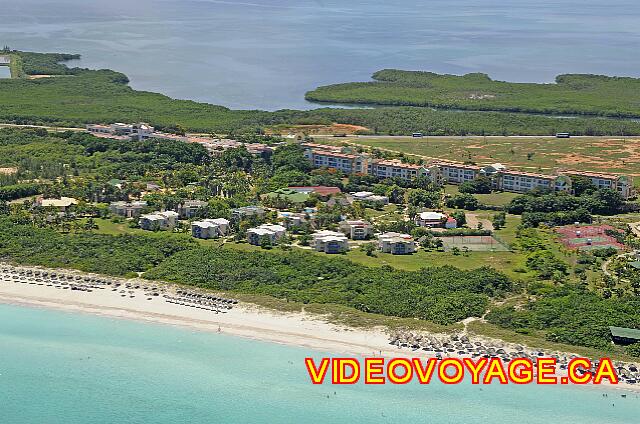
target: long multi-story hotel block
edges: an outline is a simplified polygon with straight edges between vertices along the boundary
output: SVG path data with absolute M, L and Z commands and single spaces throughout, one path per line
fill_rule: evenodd
M 333 168 L 348 174 L 353 174 L 372 175 L 381 178 L 400 178 L 406 180 L 411 180 L 421 177 L 426 177 L 437 183 L 441 182 L 441 175 L 438 166 L 428 166 L 405 163 L 398 160 L 388 160 L 372 158 L 366 154 L 352 153 L 345 151 L 340 147 L 323 145 L 312 143 L 307 143 L 303 145 L 304 147 L 304 154 L 307 159 L 310 160 L 314 167 L 322 167 Z
M 611 189 L 617 191 L 626 199 L 636 196 L 632 177 L 628 176 L 582 171 L 577 171 L 571 170 L 563 172 L 563 174 L 574 177 L 581 177 L 589 179 L 595 187 L 600 189 L 605 188 Z
M 451 161 L 435 160 L 427 165 L 406 164 L 398 160 L 376 159 L 365 153 L 355 153 L 349 148 L 311 143 L 303 144 L 305 157 L 316 167 L 334 168 L 348 174 L 372 175 L 381 178 L 399 178 L 405 180 L 411 180 L 421 177 L 426 177 L 436 183 L 461 184 L 484 176 L 491 179 L 493 189 L 518 193 L 523 193 L 536 189 L 545 189 L 561 192 L 572 192 L 572 177 L 586 177 L 598 188 L 609 188 L 617 191 L 626 199 L 635 196 L 632 177 L 580 171 L 569 171 L 559 172 L 555 175 L 512 170 L 498 163 L 482 167 L 477 165 Z

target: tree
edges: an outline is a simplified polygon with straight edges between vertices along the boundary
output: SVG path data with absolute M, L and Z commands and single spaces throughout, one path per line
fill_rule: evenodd
M 429 191 L 422 189 L 410 189 L 407 193 L 407 203 L 414 206 L 428 208 L 433 208 L 437 207 L 440 201 L 440 193 L 438 192 Z
M 462 227 L 467 224 L 466 223 L 466 215 L 464 211 L 460 210 L 453 212 L 451 216 L 457 221 L 457 225 L 458 227 Z
M 491 193 L 492 189 L 492 182 L 490 178 L 486 177 L 479 177 L 473 180 L 464 182 L 459 186 L 459 192 L 463 193 L 478 194 L 487 194 Z
M 467 193 L 459 193 L 448 199 L 447 199 L 446 203 L 447 207 L 453 208 L 462 209 L 473 211 L 478 209 L 480 205 L 478 199 L 471 194 Z
M 366 256 L 372 257 L 375 256 L 375 252 L 377 248 L 377 246 L 373 243 L 365 243 L 360 246 L 360 251 L 365 252 Z
M 594 192 L 597 188 L 592 182 L 590 178 L 585 177 L 581 176 L 572 176 L 571 179 L 572 184 L 571 185 L 573 191 L 576 196 L 581 196 L 584 194 L 590 194 Z
M 499 212 L 495 214 L 494 214 L 492 218 L 492 223 L 495 230 L 498 230 L 502 228 L 506 225 L 506 213 L 504 212 Z
M 260 237 L 260 239 L 259 243 L 261 248 L 264 249 L 271 249 L 273 246 L 273 244 L 270 236 L 266 234 Z

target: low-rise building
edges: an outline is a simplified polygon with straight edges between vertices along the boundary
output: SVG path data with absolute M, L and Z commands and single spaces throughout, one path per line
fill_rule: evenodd
M 147 201 L 136 201 L 132 202 L 118 201 L 110 203 L 109 208 L 110 212 L 117 215 L 127 218 L 136 218 L 140 216 L 143 209 L 147 207 Z
M 178 206 L 178 212 L 181 218 L 189 219 L 197 215 L 198 211 L 209 204 L 205 201 L 199 200 L 186 200 Z
M 324 230 L 312 234 L 312 240 L 310 244 L 315 251 L 331 254 L 343 253 L 349 250 L 348 240 L 344 233 Z
M 355 192 L 350 194 L 353 201 L 358 201 L 369 204 L 378 203 L 385 205 L 389 203 L 389 198 L 386 196 L 375 195 L 374 193 L 365 191 L 360 192 Z
M 411 235 L 392 232 L 388 232 L 378 236 L 378 247 L 381 252 L 395 254 L 410 254 L 416 252 L 416 243 Z
M 66 212 L 73 206 L 78 204 L 78 201 L 76 199 L 67 197 L 63 197 L 59 198 L 40 198 L 36 200 L 36 205 L 43 207 L 52 207 L 57 209 L 61 212 Z
M 369 174 L 382 179 L 387 178 L 397 178 L 408 181 L 413 180 L 419 177 L 429 178 L 433 183 L 440 183 L 442 178 L 440 170 L 437 166 L 427 166 L 404 163 L 399 160 L 370 160 L 368 167 L 368 174 Z
M 265 214 L 265 209 L 261 207 L 257 206 L 246 206 L 238 208 L 232 210 L 232 221 L 240 221 L 246 219 L 250 217 L 263 217 Z
M 437 212 L 422 212 L 417 214 L 414 221 L 417 226 L 434 228 L 439 227 L 444 227 L 449 217 L 445 214 Z
M 458 224 L 456 219 L 452 217 L 448 217 L 445 223 L 445 228 L 448 229 L 456 229 L 458 225 Z
M 156 212 L 149 214 L 141 215 L 139 220 L 139 224 L 142 229 L 150 231 L 159 230 L 163 230 L 175 228 L 177 224 L 179 216 L 178 212 L 170 211 L 165 211 L 163 212 Z
M 343 233 L 349 238 L 353 240 L 361 240 L 368 239 L 373 233 L 373 228 L 370 222 L 360 220 L 346 220 L 339 223 L 339 227 L 342 233 Z
M 315 194 L 321 197 L 327 197 L 342 193 L 339 187 L 323 186 L 293 186 L 287 188 L 297 192 L 309 194 Z
M 207 219 L 200 221 L 193 222 L 191 228 L 193 237 L 203 239 L 217 238 L 228 234 L 230 230 L 230 222 L 223 218 L 219 218 L 215 219 Z
M 571 192 L 571 179 L 563 175 L 550 175 L 520 171 L 510 170 L 505 169 L 498 172 L 494 177 L 494 186 L 499 190 L 520 193 L 524 193 L 536 189 L 544 189 L 554 191 L 558 191 Z
M 442 180 L 447 183 L 454 184 L 461 184 L 465 182 L 472 181 L 480 175 L 481 167 L 474 165 L 457 162 L 441 161 L 436 161 L 431 165 L 439 167 Z
M 626 199 L 628 199 L 635 196 L 633 181 L 632 177 L 628 176 L 610 174 L 582 171 L 566 171 L 561 173 L 573 177 L 581 177 L 589 179 L 596 188 L 601 189 L 610 189 L 618 192 Z
M 116 138 L 127 138 L 139 140 L 143 140 L 154 136 L 155 128 L 146 123 L 137 123 L 133 124 L 117 123 L 107 125 L 87 125 L 86 128 L 88 132 L 98 136 L 108 136 Z
M 268 237 L 273 244 L 286 234 L 286 228 L 280 225 L 272 224 L 264 224 L 257 227 L 247 230 L 247 239 L 250 244 L 255 245 L 260 245 L 263 237 Z
M 284 227 L 288 229 L 295 227 L 300 226 L 308 220 L 309 214 L 305 213 L 283 212 L 279 212 L 279 217 L 282 221 Z

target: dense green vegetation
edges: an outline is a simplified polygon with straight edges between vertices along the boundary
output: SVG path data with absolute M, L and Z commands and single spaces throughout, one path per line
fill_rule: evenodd
M 115 236 L 94 234 L 90 231 L 76 233 L 64 234 L 49 228 L 40 228 L 26 223 L 24 219 L 0 217 L 0 259 L 13 261 L 18 263 L 51 267 L 71 268 L 111 275 L 125 275 L 135 272 L 142 272 L 158 264 L 168 257 L 195 244 L 196 243 L 188 238 L 165 235 L 159 236 L 152 234 L 136 237 L 127 235 Z
M 627 204 L 619 193 L 610 189 L 598 189 L 592 187 L 579 191 L 581 195 L 577 196 L 562 192 L 551 192 L 543 190 L 534 190 L 513 199 L 505 208 L 509 213 L 522 215 L 522 225 L 526 227 L 536 227 L 542 223 L 553 226 L 567 225 L 576 222 L 590 223 L 593 219 L 591 214 L 614 215 L 623 212 Z
M 527 334 L 533 332 L 542 332 L 549 341 L 592 347 L 607 350 L 611 348 L 609 326 L 640 328 L 640 300 L 635 295 L 612 299 L 605 299 L 581 286 L 564 285 L 557 288 L 541 287 L 532 294 L 539 294 L 536 300 L 528 302 L 523 308 L 505 307 L 494 308 L 487 316 L 489 322 Z
M 307 111 L 284 110 L 275 112 L 231 110 L 224 107 L 184 100 L 176 100 L 160 94 L 133 90 L 124 74 L 108 70 L 69 69 L 63 64 L 53 67 L 56 60 L 70 58 L 65 56 L 11 52 L 20 65 L 20 75 L 35 74 L 65 74 L 57 77 L 35 79 L 17 78 L 0 80 L 0 121 L 17 123 L 65 126 L 79 126 L 89 123 L 101 123 L 145 121 L 161 129 L 181 128 L 204 132 L 261 132 L 267 127 L 283 124 L 325 124 L 338 123 L 364 126 L 373 133 L 388 134 L 409 134 L 418 129 L 436 135 L 486 134 L 521 134 L 548 135 L 562 130 L 577 134 L 619 134 L 621 129 L 628 134 L 640 134 L 640 122 L 589 118 L 563 119 L 512 113 L 482 112 L 449 112 L 417 107 L 366 109 L 322 109 Z
M 364 311 L 403 317 L 415 317 L 443 324 L 454 323 L 466 317 L 481 315 L 487 306 L 490 297 L 510 292 L 511 284 L 505 276 L 487 267 L 467 272 L 452 267 L 426 268 L 417 272 L 404 272 L 390 268 L 374 269 L 355 264 L 347 260 L 327 258 L 302 252 L 272 253 L 254 252 L 250 253 L 219 249 L 197 249 L 178 254 L 146 274 L 147 278 L 181 282 L 219 290 L 236 290 L 240 292 L 266 294 L 277 297 L 305 303 L 330 303 L 348 305 Z
M 625 117 L 640 117 L 640 79 L 624 77 L 611 77 L 599 75 L 568 74 L 557 76 L 555 84 L 517 83 L 494 81 L 485 74 L 475 73 L 462 76 L 448 75 L 441 75 L 429 72 L 405 71 L 388 69 L 374 73 L 372 82 L 337 84 L 319 88 L 306 94 L 307 100 L 324 102 L 449 108 L 471 110 L 522 112 L 553 114 L 574 114 Z

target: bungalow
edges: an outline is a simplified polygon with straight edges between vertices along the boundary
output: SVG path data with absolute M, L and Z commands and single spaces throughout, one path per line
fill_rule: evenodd
M 343 233 L 349 238 L 353 240 L 361 240 L 368 239 L 372 235 L 373 231 L 372 225 L 369 222 L 360 220 L 346 220 L 339 223 L 339 227 L 341 232 Z
M 207 219 L 200 221 L 193 222 L 191 228 L 193 237 L 203 239 L 215 238 L 229 234 L 229 221 L 223 218 L 218 218 L 216 219 Z
M 343 233 L 325 230 L 322 230 L 312 234 L 312 240 L 310 244 L 315 251 L 331 254 L 343 253 L 349 250 L 348 239 Z
M 135 218 L 140 216 L 143 209 L 147 207 L 147 201 L 138 201 L 130 202 L 119 201 L 115 202 L 110 202 L 109 209 L 111 213 L 127 218 Z
M 378 236 L 378 247 L 381 252 L 394 254 L 410 254 L 416 252 L 416 245 L 414 239 L 410 235 L 393 232 L 388 232 Z
M 444 227 L 449 217 L 443 213 L 435 212 L 422 212 L 416 215 L 415 220 L 416 225 L 422 227 Z
M 140 227 L 144 230 L 152 231 L 155 230 L 160 230 L 171 229 L 175 227 L 178 221 L 179 215 L 177 212 L 171 211 L 166 211 L 162 212 L 155 212 L 151 214 L 141 215 L 139 222 Z
M 247 239 L 250 244 L 255 245 L 260 245 L 262 240 L 265 236 L 269 238 L 272 244 L 281 238 L 286 234 L 286 228 L 280 225 L 272 224 L 264 224 L 254 228 L 252 228 L 247 231 Z

